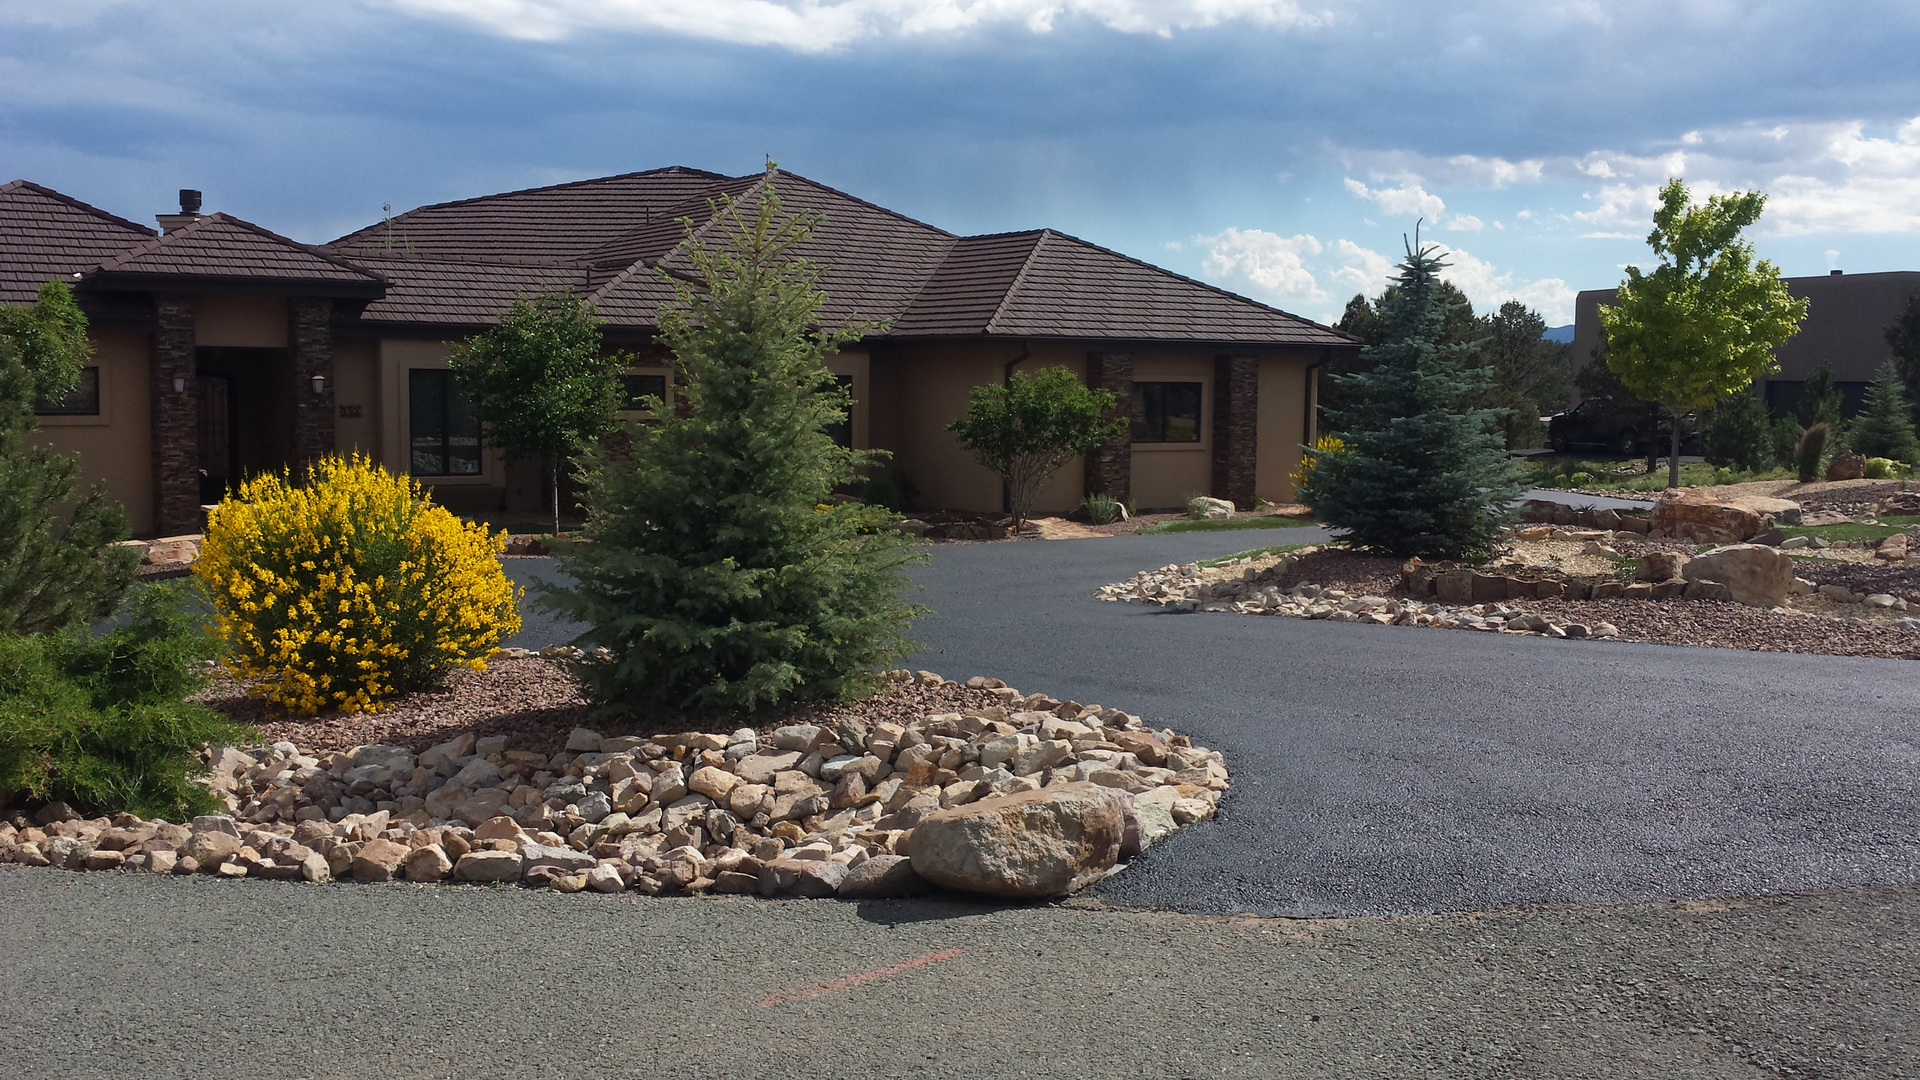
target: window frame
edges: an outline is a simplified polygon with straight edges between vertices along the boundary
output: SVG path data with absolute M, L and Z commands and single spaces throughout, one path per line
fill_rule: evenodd
M 662 401 L 670 409 L 674 403 L 673 369 L 662 367 L 636 367 L 624 370 L 621 375 L 623 394 L 625 390 L 625 380 L 629 378 L 657 377 L 662 380 Z M 643 409 L 628 407 L 633 399 L 628 398 L 628 402 L 616 411 L 621 416 L 634 419 L 647 420 L 654 419 L 656 414 Z
M 484 478 L 486 470 L 484 427 L 476 412 L 473 417 L 474 449 L 472 458 L 474 466 L 471 471 L 457 472 L 450 470 L 454 460 L 453 408 L 455 395 L 459 394 L 450 370 L 444 367 L 410 367 L 406 369 L 407 391 L 406 431 L 404 444 L 408 475 L 434 479 L 471 480 Z M 421 376 L 432 376 L 443 383 L 444 392 L 441 397 L 441 472 L 421 471 L 418 467 L 415 417 L 421 406 L 420 395 L 417 391 Z
M 81 384 L 68 399 L 85 390 L 90 378 L 91 386 L 91 409 L 43 408 L 44 399 L 36 399 L 33 405 L 34 415 L 38 418 L 57 418 L 71 420 L 93 420 L 103 417 L 101 368 L 98 364 L 85 366 L 81 370 Z
M 1135 379 L 1129 397 L 1129 442 L 1134 446 L 1197 448 L 1205 444 L 1206 385 L 1205 380 L 1194 378 Z M 1165 405 L 1165 390 L 1161 392 L 1161 422 L 1157 438 L 1141 438 L 1144 422 L 1141 416 L 1142 397 L 1145 387 L 1191 387 L 1193 412 L 1193 434 L 1191 438 L 1172 439 L 1167 437 L 1169 415 Z M 1151 415 L 1150 403 L 1146 412 Z

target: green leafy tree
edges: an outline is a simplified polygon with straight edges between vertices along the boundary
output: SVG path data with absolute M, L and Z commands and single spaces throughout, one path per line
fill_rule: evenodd
M 1908 399 L 1916 408 L 1915 420 L 1920 420 L 1920 290 L 1916 290 L 1894 322 L 1885 328 L 1884 335 L 1892 351 L 1892 357 L 1897 366 L 1905 386 Z
M 1680 419 L 1688 411 L 1703 410 L 1775 368 L 1774 350 L 1793 335 L 1806 315 L 1807 302 L 1792 299 L 1776 268 L 1767 260 L 1754 261 L 1752 246 L 1740 240 L 1740 233 L 1759 219 L 1766 199 L 1759 191 L 1711 197 L 1704 206 L 1691 203 L 1684 181 L 1675 177 L 1664 187 L 1648 243 L 1662 261 L 1650 274 L 1631 266 L 1618 290 L 1616 304 L 1598 309 L 1608 345 L 1608 362 L 1630 391 L 1645 400 L 1657 401 L 1672 414 L 1669 487 L 1678 487 Z
M 947 425 L 980 464 L 997 473 L 1006 485 L 1009 507 L 1016 530 L 1027 518 L 1044 483 L 1070 460 L 1096 450 L 1129 426 L 1127 417 L 1113 415 L 1118 403 L 1109 391 L 1084 387 L 1067 367 L 1045 367 L 1033 375 L 1016 371 L 1005 386 L 978 386 L 971 391 L 967 414 Z
M 1765 468 L 1773 456 L 1773 439 L 1766 405 L 1751 391 L 1739 391 L 1722 400 L 1714 409 L 1707 433 L 1707 460 L 1716 466 L 1736 468 L 1751 472 Z
M 1882 457 L 1911 464 L 1920 461 L 1920 440 L 1916 439 L 1911 407 L 1903 391 L 1903 379 L 1897 363 L 1890 359 L 1879 369 L 1867 395 L 1864 409 L 1849 428 L 1849 443 L 1853 451 L 1869 458 Z
M 721 245 L 707 248 L 686 221 L 693 278 L 674 282 L 678 302 L 661 308 L 661 333 L 685 379 L 682 411 L 652 402 L 657 421 L 627 425 L 628 449 L 591 448 L 583 455 L 588 541 L 561 558 L 577 586 L 546 589 L 547 603 L 590 627 L 578 644 L 609 649 L 611 657 L 577 669 L 593 698 L 605 706 L 660 718 L 688 709 L 748 712 L 794 701 L 845 698 L 871 687 L 877 669 L 913 648 L 904 629 L 923 609 L 904 600 L 905 566 L 921 557 L 876 509 L 833 500 L 835 486 L 853 482 L 882 455 L 839 448 L 826 430 L 845 418 L 849 398 L 822 360 L 869 328 L 818 329 L 821 268 L 794 256 L 813 221 L 782 213 L 770 166 L 766 182 L 715 207 Z
M 1447 321 L 1458 309 L 1436 275 L 1445 266 L 1433 248 L 1410 244 L 1394 288 L 1380 307 L 1386 325 L 1382 341 L 1363 350 L 1371 370 L 1334 377 L 1356 404 L 1330 415 L 1345 441 L 1339 453 L 1309 450 L 1313 465 L 1300 496 L 1323 522 L 1346 531 L 1349 544 L 1389 554 L 1458 558 L 1482 555 L 1496 544 L 1522 486 L 1495 433 L 1499 411 L 1482 407 L 1492 381 L 1491 370 L 1473 364 L 1472 344 L 1445 341 Z
M 124 510 L 98 485 L 79 493 L 79 459 L 30 442 L 37 427 L 35 401 L 57 400 L 74 390 L 91 349 L 86 336 L 87 321 L 63 281 L 43 284 L 33 305 L 0 307 L 0 632 L 38 633 L 56 630 L 108 614 L 131 585 L 139 554 L 131 548 L 113 544 L 129 535 Z
M 563 464 L 591 442 L 614 429 L 620 404 L 620 374 L 632 362 L 626 354 L 604 352 L 602 324 L 586 300 L 565 294 L 550 292 L 516 300 L 495 327 L 455 345 L 448 361 L 455 381 L 473 402 L 490 440 L 512 459 L 540 461 L 550 491 L 554 531 L 559 532 Z

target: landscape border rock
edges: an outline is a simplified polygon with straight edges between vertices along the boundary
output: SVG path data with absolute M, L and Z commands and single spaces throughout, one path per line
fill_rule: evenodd
M 948 874 L 942 884 L 1008 896 L 1059 895 L 1111 873 L 1123 834 L 1149 845 L 1179 827 L 1210 819 L 1230 781 L 1222 755 L 1120 710 L 1020 692 L 997 680 L 976 677 L 964 685 L 998 704 L 894 722 L 791 723 L 765 730 L 610 736 L 579 728 L 550 752 L 463 732 L 418 753 L 375 743 L 325 755 L 307 754 L 294 742 L 209 751 L 210 785 L 233 811 L 181 825 L 126 815 L 84 821 L 59 803 L 0 822 L 0 862 L 75 870 L 197 874 L 310 882 L 519 882 L 562 891 L 873 898 L 916 895 L 930 887 L 909 851 L 924 823 L 995 814 L 1010 803 L 1031 808 L 1036 828 L 1072 807 L 1103 801 L 1114 809 L 1113 844 L 1087 842 L 1085 863 L 1062 878 L 1052 863 L 1007 854 L 1063 844 L 1059 828 L 1030 843 L 1003 822 L 996 848 L 974 860 L 1009 868 L 990 884 L 969 885 Z M 891 678 L 924 686 L 959 686 L 933 672 L 896 671 Z

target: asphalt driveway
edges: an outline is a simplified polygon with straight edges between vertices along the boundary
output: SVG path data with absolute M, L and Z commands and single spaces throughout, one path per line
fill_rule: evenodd
M 1128 709 L 1224 752 L 1236 780 L 1216 822 L 1177 834 L 1095 891 L 1106 902 L 1202 913 L 1345 915 L 1458 911 L 1512 903 L 1703 897 L 1920 882 L 1920 667 L 1909 662 L 1789 655 L 1177 612 L 1093 600 L 1093 589 L 1139 570 L 1263 545 L 1318 540 L 1320 530 L 1293 529 L 936 547 L 917 575 L 933 613 L 915 628 L 928 650 L 907 663 L 955 677 L 990 674 L 1026 690 Z M 527 644 L 564 640 L 566 627 L 529 624 Z M 516 577 L 552 573 L 544 561 L 513 560 Z

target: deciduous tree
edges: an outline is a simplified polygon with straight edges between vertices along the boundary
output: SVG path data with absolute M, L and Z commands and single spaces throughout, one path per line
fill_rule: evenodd
M 1015 529 L 1029 516 L 1034 500 L 1047 479 L 1075 457 L 1092 452 L 1123 431 L 1129 421 L 1111 416 L 1117 401 L 1109 391 L 1084 387 L 1067 367 L 1047 367 L 1032 375 L 1015 371 L 1005 386 L 987 385 L 972 389 L 967 414 L 948 425 L 979 463 L 999 474 L 1006 486 L 1010 511 Z

